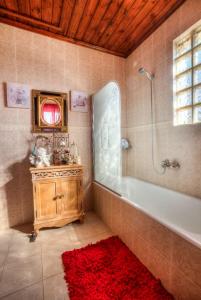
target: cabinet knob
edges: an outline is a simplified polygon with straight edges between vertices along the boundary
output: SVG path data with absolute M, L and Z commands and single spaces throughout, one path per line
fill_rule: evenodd
M 64 194 L 59 194 L 61 195 L 57 195 L 54 197 L 53 198 L 54 201 L 58 199 L 60 199 L 64 198 Z

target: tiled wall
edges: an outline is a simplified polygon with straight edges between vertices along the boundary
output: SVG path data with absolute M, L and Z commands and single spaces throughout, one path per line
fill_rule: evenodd
M 160 279 L 167 290 L 174 295 L 175 299 L 180 300 L 197 300 L 201 299 L 201 250 L 174 233 L 137 209 L 123 201 L 120 197 L 97 184 L 93 182 L 94 202 L 95 211 L 111 229 L 115 235 L 119 235 L 131 250 L 152 273 L 155 277 Z
M 122 96 L 122 130 L 126 127 L 125 112 L 126 105 L 125 98 L 125 61 L 124 59 L 53 39 L 6 25 L 0 23 L 0 133 L 1 137 L 0 148 L 0 228 L 11 226 L 22 223 L 31 221 L 33 216 L 32 195 L 32 188 L 31 179 L 29 173 L 29 164 L 28 160 L 29 150 L 29 142 L 31 138 L 31 110 L 25 109 L 7 108 L 5 104 L 4 82 L 16 82 L 29 84 L 32 89 L 38 89 L 67 92 L 72 89 L 82 90 L 92 94 L 97 91 L 110 80 L 117 80 L 120 85 Z M 85 189 L 85 206 L 90 209 L 90 190 L 92 174 L 91 137 L 91 113 L 76 113 L 69 112 L 69 132 L 72 138 L 78 144 L 85 169 L 84 179 Z
M 172 52 L 173 54 L 172 44 L 173 40 L 201 18 L 201 1 L 195 0 L 188 0 L 171 16 L 148 38 L 130 55 L 126 61 L 127 106 L 127 135 L 133 147 L 128 151 L 127 160 L 127 175 L 136 177 L 140 179 L 164 186 L 168 188 L 186 193 L 194 196 L 201 197 L 201 169 L 200 165 L 201 157 L 201 124 L 173 127 L 173 101 Z M 154 137 L 155 143 L 155 165 L 160 172 L 160 163 L 164 158 L 174 159 L 178 159 L 181 165 L 181 170 L 167 170 L 166 175 L 159 175 L 153 170 L 151 154 L 151 129 L 150 106 L 150 83 L 145 76 L 138 74 L 138 69 L 142 66 L 155 74 L 154 85 L 154 103 L 155 133 Z

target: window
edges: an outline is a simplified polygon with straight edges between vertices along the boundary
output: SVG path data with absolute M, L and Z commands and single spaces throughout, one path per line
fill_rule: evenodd
M 195 26 L 174 41 L 174 125 L 201 123 L 201 26 Z

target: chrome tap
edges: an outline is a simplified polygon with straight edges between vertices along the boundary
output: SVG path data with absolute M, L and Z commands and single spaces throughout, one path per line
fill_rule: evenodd
M 168 159 L 166 159 L 161 162 L 161 167 L 165 169 L 167 168 L 171 168 L 176 169 L 180 168 L 180 165 L 178 161 L 176 160 L 169 161 L 171 160 Z

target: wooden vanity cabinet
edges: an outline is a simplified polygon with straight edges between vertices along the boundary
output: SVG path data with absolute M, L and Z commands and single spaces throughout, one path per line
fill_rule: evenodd
M 34 229 L 37 234 L 40 228 L 49 227 L 60 227 L 79 219 L 82 223 L 84 218 L 83 203 L 83 167 L 79 165 L 63 165 L 61 166 L 53 166 L 41 168 L 29 168 L 32 175 L 34 207 Z

